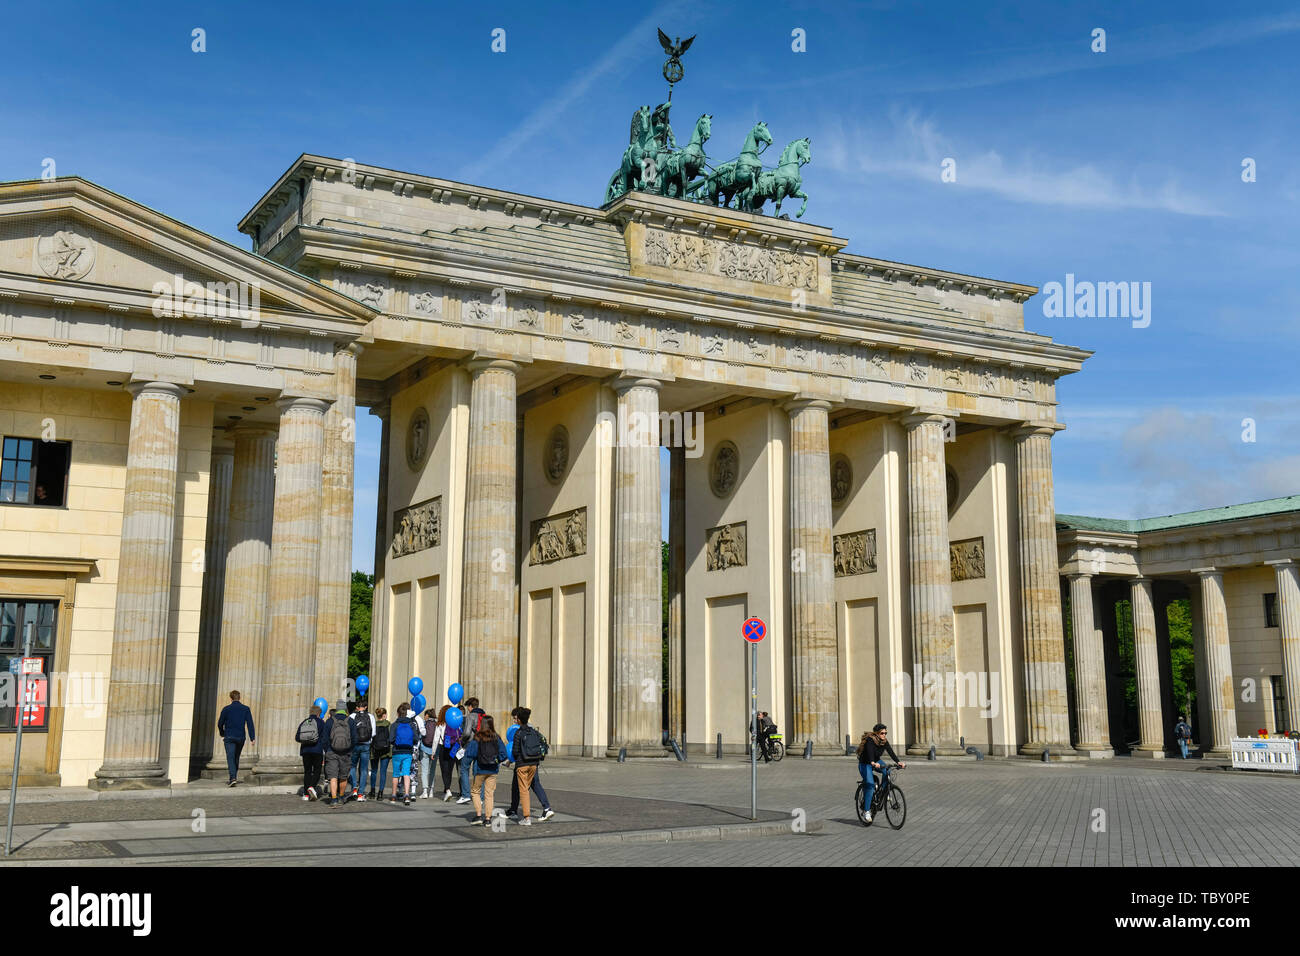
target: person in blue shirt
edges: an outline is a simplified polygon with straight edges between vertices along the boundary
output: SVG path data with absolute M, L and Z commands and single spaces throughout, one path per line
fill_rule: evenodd
M 240 702 L 240 691 L 232 690 L 229 696 L 231 701 L 220 713 L 217 724 L 218 733 L 224 741 L 229 775 L 228 787 L 236 787 L 240 756 L 245 742 L 245 730 L 247 730 L 247 742 L 255 744 L 255 731 L 250 708 Z

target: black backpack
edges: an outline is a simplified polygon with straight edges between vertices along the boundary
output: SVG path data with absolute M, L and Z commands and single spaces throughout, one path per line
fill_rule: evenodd
M 495 739 L 486 743 L 480 742 L 478 753 L 475 763 L 480 773 L 488 773 L 494 771 L 498 768 L 500 757 L 500 747 Z
M 372 738 L 371 718 L 368 712 L 354 714 L 354 722 L 356 726 L 357 734 L 357 743 L 362 744 L 370 742 Z
M 524 761 L 540 761 L 544 759 L 547 753 L 546 743 L 541 733 L 535 728 L 526 724 L 517 731 L 516 735 L 519 745 L 520 758 Z
M 389 725 L 385 723 L 377 725 L 372 740 L 372 755 L 379 757 L 387 756 L 391 746 L 389 731 Z

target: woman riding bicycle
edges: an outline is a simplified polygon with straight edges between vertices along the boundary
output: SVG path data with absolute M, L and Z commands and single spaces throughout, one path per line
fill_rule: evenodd
M 864 798 L 865 822 L 871 822 L 871 809 L 875 786 L 873 768 L 882 771 L 882 781 L 888 777 L 889 769 L 880 758 L 886 753 L 900 768 L 906 766 L 896 755 L 887 739 L 887 726 L 878 722 L 871 731 L 863 734 L 857 752 L 860 774 L 864 783 Z

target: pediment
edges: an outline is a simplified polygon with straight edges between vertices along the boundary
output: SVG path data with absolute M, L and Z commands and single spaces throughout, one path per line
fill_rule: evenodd
M 0 185 L 0 286 L 36 288 L 81 301 L 122 301 L 146 304 L 161 296 L 180 315 L 204 315 L 204 304 L 219 311 L 221 302 L 235 297 L 245 302 L 255 294 L 262 311 L 309 321 L 314 316 L 363 326 L 375 313 L 371 309 L 327 287 L 82 180 L 57 180 L 46 183 L 14 183 Z

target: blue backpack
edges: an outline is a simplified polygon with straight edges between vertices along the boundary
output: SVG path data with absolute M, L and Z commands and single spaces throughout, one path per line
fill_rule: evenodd
M 416 740 L 415 724 L 408 716 L 400 719 L 393 726 L 392 738 L 394 747 L 413 748 Z

